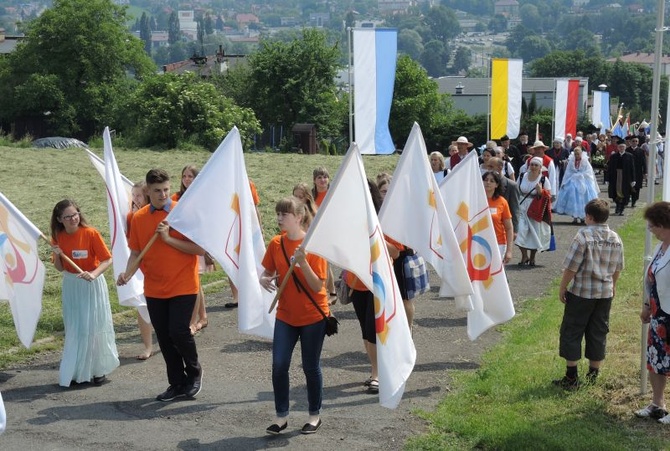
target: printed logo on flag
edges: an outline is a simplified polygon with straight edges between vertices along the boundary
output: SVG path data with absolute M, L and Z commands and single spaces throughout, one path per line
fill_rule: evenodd
M 467 269 L 469 276 L 472 281 L 481 281 L 487 290 L 493 282 L 493 276 L 502 271 L 502 267 L 492 271 L 494 251 L 491 244 L 487 238 L 487 235 L 495 234 L 490 228 L 487 215 L 488 207 L 470 217 L 470 208 L 467 203 L 462 202 L 457 210 L 457 214 L 464 222 L 460 224 L 467 224 L 467 229 L 465 232 L 459 224 L 456 230 L 461 250 L 465 256 Z
M 226 255 L 238 271 L 240 266 L 239 264 L 240 248 L 242 229 L 241 223 L 240 204 L 239 196 L 237 192 L 234 192 L 230 206 L 236 216 L 229 230 L 226 242 L 225 251 Z
M 10 287 L 14 284 L 31 284 L 35 279 L 38 274 L 40 260 L 30 243 L 34 239 L 25 233 L 22 227 L 16 223 L 10 213 L 4 205 L 0 204 L 0 254 L 4 262 L 6 269 L 5 279 Z
M 396 314 L 398 302 L 396 295 L 398 291 L 394 284 L 396 283 L 391 260 L 390 258 L 382 258 L 385 249 L 386 243 L 378 225 L 370 238 L 370 243 L 371 266 L 374 291 L 373 289 L 375 320 L 375 327 L 377 335 L 382 344 L 386 343 L 387 337 L 390 330 L 389 324 Z

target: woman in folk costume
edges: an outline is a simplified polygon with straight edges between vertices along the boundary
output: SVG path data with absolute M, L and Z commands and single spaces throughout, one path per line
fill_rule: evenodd
M 598 197 L 600 190 L 594 172 L 588 159 L 584 154 L 581 147 L 576 147 L 568 159 L 568 163 L 560 190 L 557 202 L 554 205 L 554 209 L 557 213 L 573 216 L 573 224 L 585 222 L 584 211 L 585 206 L 589 201 Z
M 550 191 L 551 187 L 547 176 L 542 175 L 543 170 L 542 159 L 538 157 L 534 157 L 528 160 L 528 171 L 520 178 L 519 187 L 521 199 L 519 207 L 518 229 L 515 244 L 520 248 L 522 255 L 522 259 L 519 263 L 519 266 L 535 266 L 535 258 L 537 251 L 544 251 L 549 249 L 551 237 L 551 229 L 550 225 L 543 221 L 536 221 L 528 216 L 528 210 L 534 197 L 542 194 L 543 190 Z

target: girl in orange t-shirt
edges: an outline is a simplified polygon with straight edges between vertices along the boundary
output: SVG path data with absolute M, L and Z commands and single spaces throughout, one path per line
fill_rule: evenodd
M 196 301 L 190 324 L 191 333 L 194 334 L 208 326 L 208 320 L 207 316 L 204 292 L 201 283 Z M 187 165 L 182 169 L 180 190 L 172 195 L 171 199 L 174 201 L 179 201 L 188 188 L 199 174 L 199 170 L 197 166 L 193 165 Z M 199 274 L 206 272 L 210 272 L 214 270 L 213 265 L 206 265 L 204 256 L 198 256 Z
M 141 181 L 134 184 L 131 191 L 132 202 L 130 211 L 127 216 L 126 234 L 127 238 L 130 234 L 130 226 L 133 214 L 141 208 L 149 204 L 150 202 L 146 187 L 146 181 Z M 137 317 L 138 327 L 140 331 L 140 335 L 145 349 L 135 357 L 139 360 L 146 360 L 153 355 L 153 350 L 152 327 L 151 323 L 144 320 L 138 308 Z M 149 316 L 146 306 L 144 306 L 146 317 Z
M 309 418 L 301 430 L 302 434 L 311 434 L 317 431 L 321 424 L 320 414 L 323 386 L 320 358 L 326 329 L 326 321 L 324 317 L 330 315 L 327 292 L 324 287 L 327 271 L 327 264 L 324 259 L 315 255 L 306 254 L 301 245 L 312 218 L 302 202 L 295 197 L 279 200 L 276 206 L 277 219 L 280 230 L 284 232 L 274 237 L 270 242 L 262 262 L 264 271 L 260 278 L 261 286 L 271 292 L 276 290 L 275 280 L 283 281 L 288 275 L 288 280 L 278 302 L 273 341 L 272 362 L 272 376 L 276 415 L 275 421 L 265 430 L 269 434 L 277 435 L 286 428 L 289 411 L 289 367 L 294 348 L 299 339 L 301 344 L 302 366 L 306 378 L 309 410 Z M 296 264 L 292 275 L 288 273 L 290 259 L 295 259 Z
M 312 189 L 312 196 L 316 204 L 316 208 L 320 207 L 325 198 L 330 185 L 330 179 L 328 171 L 325 167 L 316 167 L 313 172 L 313 181 L 314 185 Z M 328 277 L 326 283 L 326 287 L 331 298 L 333 298 L 331 305 L 335 303 L 337 294 L 335 288 L 335 281 L 333 272 L 330 264 L 328 267 Z
M 103 273 L 112 264 L 112 257 L 99 232 L 88 225 L 79 208 L 73 201 L 68 199 L 58 202 L 54 207 L 51 218 L 51 230 L 54 268 L 63 273 L 62 296 L 63 317 L 65 329 L 64 347 L 59 374 L 59 385 L 69 387 L 72 382 L 77 383 L 92 382 L 98 385 L 103 383 L 107 375 L 119 365 L 107 286 Z M 82 271 L 80 272 L 61 258 L 62 254 L 70 258 Z
M 506 199 L 502 196 L 501 177 L 497 172 L 491 171 L 487 171 L 482 177 L 491 216 L 501 256 L 504 264 L 508 264 L 512 257 L 512 252 L 513 230 L 512 217 L 510 209 Z

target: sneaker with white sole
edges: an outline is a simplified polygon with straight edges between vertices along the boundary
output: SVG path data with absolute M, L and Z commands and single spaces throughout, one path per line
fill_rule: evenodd
M 647 406 L 646 407 L 635 412 L 635 415 L 640 418 L 647 418 L 660 419 L 658 420 L 668 417 L 668 413 L 665 407 L 660 407 L 652 403 Z M 667 418 L 666 422 L 670 425 L 670 418 Z
M 662 424 L 666 424 L 670 425 L 670 414 L 667 414 L 661 418 L 660 417 L 657 421 Z

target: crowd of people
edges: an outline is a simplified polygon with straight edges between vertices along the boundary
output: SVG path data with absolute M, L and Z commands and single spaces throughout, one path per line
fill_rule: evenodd
M 450 145 L 448 157 L 436 151 L 426 157 L 439 184 L 470 152 L 479 150 L 482 184 L 486 194 L 500 254 L 505 265 L 512 261 L 514 244 L 521 252 L 520 267 L 533 268 L 538 252 L 552 250 L 552 212 L 572 216 L 572 223 L 586 225 L 577 234 L 566 257 L 559 296 L 565 306 L 559 353 L 567 362 L 566 376 L 553 382 L 567 390 L 580 387 L 576 366 L 581 357 L 581 340 L 585 339 L 589 370 L 585 379 L 594 383 L 604 357 L 609 313 L 617 279 L 623 267 L 623 246 L 617 235 L 606 226 L 611 207 L 599 197 L 600 188 L 590 159 L 604 152 L 603 180 L 615 205 L 615 214 L 622 214 L 626 206 L 634 207 L 646 177 L 646 148 L 638 146 L 640 137 L 622 140 L 607 135 L 554 139 L 551 148 L 538 139 L 531 145 L 523 132 L 516 146 L 504 135 L 499 143 L 491 140 L 478 149 L 462 135 Z M 269 242 L 259 283 L 266 291 L 276 291 L 280 281 L 289 278 L 278 300 L 272 351 L 272 378 L 276 417 L 265 432 L 276 435 L 287 429 L 289 410 L 289 369 L 294 348 L 300 340 L 303 371 L 305 375 L 309 416 L 300 433 L 311 434 L 319 430 L 323 387 L 320 359 L 331 304 L 337 301 L 336 285 L 345 284 L 360 325 L 362 343 L 370 365 L 370 376 L 361 384 L 368 393 L 379 393 L 374 296 L 353 274 L 345 272 L 337 282 L 333 269 L 323 258 L 305 253 L 300 245 L 331 184 L 328 170 L 320 166 L 313 171 L 313 186 L 297 182 L 290 197 L 278 201 L 275 210 L 280 233 Z M 194 335 L 208 324 L 204 293 L 198 276 L 211 268 L 205 250 L 169 226 L 165 219 L 197 176 L 199 168 L 190 165 L 183 168 L 180 189 L 173 194 L 169 175 L 163 169 L 152 169 L 133 188 L 133 202 L 126 224 L 130 255 L 126 269 L 115 282 L 124 286 L 141 267 L 149 321 L 138 312 L 138 324 L 144 348 L 137 358 L 144 361 L 153 355 L 152 329 L 156 336 L 166 367 L 168 387 L 155 398 L 163 403 L 180 397 L 195 398 L 202 389 L 203 374 Z M 101 384 L 119 364 L 107 287 L 102 275 L 111 264 L 111 255 L 99 232 L 87 222 L 78 205 L 67 198 L 53 208 L 51 228 L 54 267 L 63 273 L 63 311 L 65 338 L 59 381 L 63 387 L 83 383 Z M 646 286 L 647 300 L 640 319 L 651 324 L 648 351 L 650 377 L 654 391 L 652 403 L 635 414 L 670 423 L 663 395 L 666 375 L 670 374 L 670 343 L 666 332 L 670 322 L 667 285 L 662 277 L 670 257 L 664 257 L 670 238 L 670 203 L 659 202 L 644 212 L 650 229 L 661 242 L 649 267 Z M 407 260 L 417 254 L 411 249 L 385 236 L 411 332 L 413 320 L 415 291 L 405 286 Z M 384 172 L 367 184 L 377 212 L 394 179 Z M 236 307 L 237 289 L 231 283 Z M 252 184 L 255 204 L 260 201 Z

